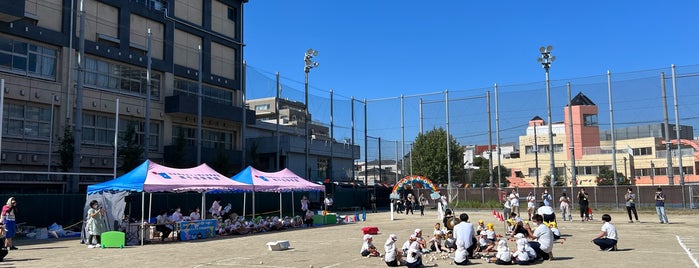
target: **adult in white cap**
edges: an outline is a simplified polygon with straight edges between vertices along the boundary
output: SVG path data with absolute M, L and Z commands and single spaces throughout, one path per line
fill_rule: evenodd
M 396 267 L 401 265 L 401 259 L 402 255 L 400 251 L 396 248 L 395 243 L 397 240 L 397 236 L 394 234 L 390 234 L 385 243 L 384 247 L 385 251 L 384 260 L 389 267 Z
M 363 244 L 360 252 L 363 257 L 370 257 L 372 256 L 376 257 L 381 255 L 380 254 L 375 247 L 372 242 L 373 238 L 373 236 L 369 234 L 365 234 L 363 237 Z

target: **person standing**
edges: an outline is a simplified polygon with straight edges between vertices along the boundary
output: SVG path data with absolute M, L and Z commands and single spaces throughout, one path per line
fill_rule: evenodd
M 511 210 L 512 212 L 516 212 L 519 216 L 520 212 L 519 207 L 519 199 L 520 197 L 516 188 L 514 189 L 513 189 L 508 198 L 510 200 Z
M 86 223 L 87 232 L 89 235 L 87 243 L 88 243 L 88 248 L 101 248 L 101 234 L 106 231 L 107 227 L 106 228 L 105 217 L 106 213 L 104 209 L 99 205 L 98 201 L 92 200 L 89 205 L 87 224 Z M 97 244 L 92 244 L 94 238 Z
M 308 199 L 305 195 L 303 195 L 300 202 L 301 204 L 301 210 L 303 213 L 301 214 L 305 216 L 306 212 L 309 208 L 308 209 L 310 201 Z
M 511 211 L 511 203 L 509 199 L 509 195 L 506 193 L 505 193 L 503 205 L 503 215 L 505 222 L 508 218 L 509 219 Z
M 563 221 L 566 221 L 566 215 L 568 215 L 568 220 L 572 221 L 572 214 L 570 210 L 570 199 L 568 198 L 566 192 L 562 193 L 560 199 L 559 199 L 561 214 L 562 212 L 562 217 Z
M 584 188 L 580 188 L 578 195 L 578 199 L 580 212 L 580 216 L 582 221 L 586 221 L 589 220 L 588 208 L 589 204 L 589 195 L 586 193 Z
M 442 210 L 445 211 L 448 209 L 448 200 L 447 196 L 442 194 L 440 197 L 440 202 L 442 206 Z
M 414 215 L 414 210 L 413 212 L 415 201 L 415 199 L 412 193 L 408 193 L 407 197 L 406 198 L 406 215 L 407 215 L 409 211 L 411 215 Z
M 659 186 L 655 194 L 656 211 L 661 224 L 665 223 L 669 224 L 664 205 L 665 203 L 665 196 L 662 191 L 662 190 Z
M 632 211 L 634 216 L 636 221 L 639 222 L 638 217 L 637 211 L 635 206 L 636 194 L 633 193 L 631 187 L 627 187 L 627 192 L 624 197 L 626 201 L 626 206 L 627 212 L 629 219 L 629 223 L 633 223 L 632 215 Z
M 324 200 L 325 210 L 328 212 L 330 212 L 330 210 L 334 202 L 331 194 L 327 194 L 325 199 Z
M 423 193 L 420 193 L 420 195 L 418 199 L 420 210 L 420 215 L 423 216 L 424 216 L 424 209 L 428 204 L 428 200 L 424 197 Z
M 377 213 L 376 201 L 376 197 L 375 194 L 372 193 L 370 197 L 370 201 L 371 207 L 373 213 Z
M 222 206 L 220 205 L 221 199 L 221 197 L 216 197 L 212 204 L 212 205 L 209 210 L 209 211 L 213 218 L 216 218 L 221 215 Z
M 3 224 L 6 231 L 5 240 L 5 247 L 9 250 L 17 250 L 18 248 L 13 245 L 13 239 L 16 234 L 16 212 L 17 214 L 16 200 L 14 197 L 10 197 L 2 208 L 2 211 L 0 215 L 0 223 Z
M 597 236 L 593 238 L 592 242 L 598 246 L 602 250 L 607 251 L 611 251 L 616 250 L 616 246 L 618 241 L 618 235 L 615 226 L 611 224 L 611 217 L 609 214 L 605 214 L 601 217 L 604 222 L 601 231 Z
M 455 252 L 454 261 L 455 265 L 465 265 L 469 264 L 469 257 L 473 255 L 473 252 L 476 246 L 474 233 L 474 227 L 472 223 L 468 222 L 469 217 L 465 212 L 459 215 L 460 223 L 455 226 L 453 230 L 454 236 L 456 240 L 456 244 L 457 248 Z
M 545 206 L 551 206 L 551 202 L 553 198 L 550 194 L 549 195 L 548 189 L 544 189 L 544 193 L 542 195 L 542 199 Z
M 527 203 L 528 209 L 527 207 L 528 213 L 528 220 L 531 221 L 531 217 L 535 214 L 536 210 L 536 198 L 533 192 L 530 191 L 527 197 Z

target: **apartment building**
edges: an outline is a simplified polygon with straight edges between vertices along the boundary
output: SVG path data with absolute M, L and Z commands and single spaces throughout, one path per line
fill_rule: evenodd
M 225 154 L 233 170 L 241 169 L 243 117 L 254 124 L 254 112 L 243 109 L 243 10 L 244 0 L 83 0 L 75 1 L 51 0 L 20 0 L 0 6 L 0 79 L 4 79 L 2 143 L 0 150 L 0 181 L 3 191 L 20 192 L 80 192 L 89 184 L 113 178 L 115 131 L 121 136 L 130 125 L 136 128 L 137 142 L 143 146 L 149 159 L 168 165 L 196 165 L 196 132 L 201 123 L 201 162 L 211 162 L 216 155 Z M 66 127 L 81 139 L 79 154 L 79 172 L 87 174 L 73 180 L 69 176 L 50 173 L 61 171 L 61 143 Z M 201 79 L 202 110 L 199 118 L 197 93 Z M 149 80 L 147 75 L 149 50 L 152 60 Z M 83 78 L 82 87 L 78 87 L 78 78 Z M 84 9 L 84 28 L 81 17 Z M 84 57 L 80 57 L 80 50 L 84 50 Z

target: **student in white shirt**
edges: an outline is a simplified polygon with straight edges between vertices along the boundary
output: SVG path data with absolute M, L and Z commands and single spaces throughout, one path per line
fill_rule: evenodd
M 369 234 L 365 234 L 363 237 L 363 243 L 360 252 L 363 257 L 376 257 L 380 255 L 376 248 L 373 244 L 373 236 Z
M 394 234 L 390 234 L 385 243 L 384 247 L 385 251 L 384 260 L 389 267 L 398 267 L 401 263 L 401 259 L 402 255 L 400 251 L 396 247 L 395 243 L 397 240 L 397 236 Z
M 486 258 L 485 260 L 490 263 L 495 263 L 501 265 L 508 265 L 512 263 L 512 255 L 507 245 L 507 240 L 502 238 L 498 241 L 497 252 L 495 256 L 490 258 Z
M 189 214 L 190 220 L 200 220 L 201 218 L 200 214 L 199 210 L 200 211 L 199 207 L 197 207 Z
M 406 266 L 410 268 L 418 268 L 423 267 L 422 258 L 422 254 L 419 243 L 417 242 L 417 238 L 414 234 L 410 236 L 409 242 L 410 240 L 410 245 L 408 248 L 406 255 Z
M 604 223 L 599 234 L 593 238 L 592 242 L 598 246 L 599 246 L 601 250 L 609 251 L 616 250 L 616 247 L 618 239 L 617 231 L 614 225 L 611 224 L 611 217 L 609 214 L 605 214 L 601 217 Z
M 182 213 L 181 212 L 181 207 L 176 207 L 176 208 L 172 214 L 170 218 L 172 222 L 178 222 L 183 221 L 184 218 Z

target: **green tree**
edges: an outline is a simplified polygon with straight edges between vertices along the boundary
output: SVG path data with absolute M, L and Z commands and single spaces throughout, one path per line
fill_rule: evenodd
M 565 186 L 565 180 L 561 178 L 562 177 L 558 175 L 558 170 L 556 169 L 554 169 L 554 175 L 557 179 L 556 180 L 555 186 Z M 549 175 L 545 175 L 543 179 L 543 186 L 546 187 L 551 187 L 551 176 Z
M 415 141 L 412 152 L 413 169 L 413 173 L 427 177 L 436 183 L 448 183 L 447 157 L 446 150 L 447 133 L 443 128 L 434 129 L 423 134 L 419 134 Z M 452 181 L 456 181 L 454 179 L 456 174 L 460 174 L 459 171 L 463 170 L 463 162 L 464 148 L 458 144 L 452 136 L 448 137 L 450 148 L 450 153 L 449 157 L 451 165 Z
M 605 166 L 604 166 L 600 168 L 600 171 L 596 179 L 597 186 L 602 185 L 614 185 L 614 175 L 613 177 L 614 172 L 607 167 Z M 630 185 L 630 182 L 628 178 L 623 174 L 619 172 L 618 171 L 616 176 L 618 180 L 616 185 Z
M 64 129 L 63 137 L 59 138 L 60 142 L 60 147 L 58 151 L 60 158 L 60 162 L 59 167 L 62 172 L 66 172 L 70 171 L 73 166 L 74 148 L 74 140 L 73 133 L 70 127 L 66 125 Z
M 122 159 L 122 164 L 119 169 L 124 172 L 128 172 L 135 168 L 142 163 L 142 155 L 144 151 L 143 147 L 138 143 L 137 138 L 135 127 L 136 127 L 134 123 L 128 125 L 123 137 L 121 146 L 119 146 L 118 156 Z

